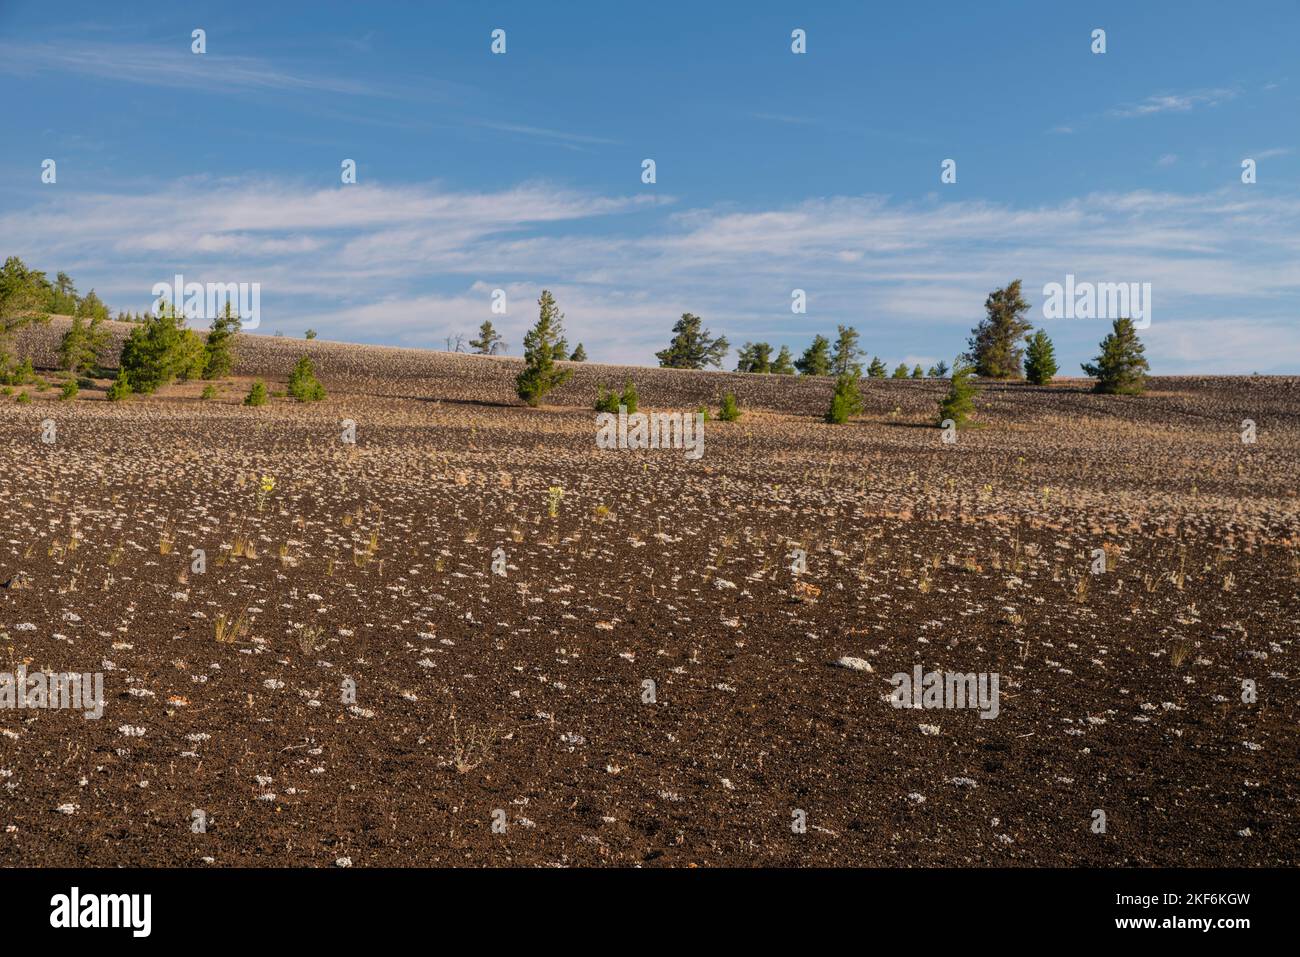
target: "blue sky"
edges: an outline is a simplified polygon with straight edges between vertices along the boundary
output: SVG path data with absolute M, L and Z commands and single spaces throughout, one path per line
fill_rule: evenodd
M 1140 3 L 400 3 L 42 4 L 0 0 L 0 83 L 6 105 L 0 149 L 0 251 L 52 272 L 63 268 L 115 308 L 145 309 L 153 284 L 183 272 L 188 281 L 260 281 L 263 332 L 433 347 L 491 317 L 517 352 L 541 287 L 556 292 L 572 342 L 583 340 L 592 359 L 652 364 L 679 313 L 692 310 L 734 343 L 762 339 L 800 351 L 815 334 L 854 324 L 870 355 L 927 365 L 960 352 L 988 291 L 1018 277 L 1067 374 L 1092 355 L 1109 322 L 1042 318 L 1045 282 L 1151 282 L 1153 323 L 1143 334 L 1155 373 L 1296 372 L 1300 367 L 1300 3 Z M 509 315 L 489 314 L 492 289 L 507 290 Z M 807 30 L 807 54 L 790 52 L 792 29 Z M 792 289 L 807 290 L 807 314 L 790 312 Z M 340 162 L 357 162 L 357 184 L 340 183 Z M 207 53 L 190 53 L 193 29 L 207 31 Z M 43 159 L 57 160 L 57 183 L 40 182 Z M 507 53 L 492 55 L 490 32 L 505 29 Z M 940 183 L 940 163 L 956 160 L 957 183 Z M 642 159 L 656 160 L 657 183 L 641 183 Z M 1256 160 L 1257 183 L 1241 183 L 1242 159 Z M 1106 53 L 1091 53 L 1093 29 L 1106 30 Z

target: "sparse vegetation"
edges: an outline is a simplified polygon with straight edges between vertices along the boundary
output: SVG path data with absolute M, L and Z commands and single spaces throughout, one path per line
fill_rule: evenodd
M 820 864 L 875 851 L 836 809 L 844 799 L 898 810 L 898 783 L 875 772 L 909 744 L 940 745 L 941 764 L 913 775 L 931 813 L 1010 787 L 1021 795 L 1014 826 L 953 830 L 944 845 L 909 844 L 924 865 L 957 851 L 977 864 L 1004 860 L 1009 845 L 1024 863 L 1078 864 L 1109 852 L 1080 824 L 1076 840 L 1020 840 L 1056 826 L 1064 778 L 1130 807 L 1158 788 L 1177 790 L 1179 833 L 1261 864 L 1278 846 L 1238 838 L 1212 799 L 1244 774 L 1263 781 L 1280 753 L 1236 691 L 1249 671 L 1289 673 L 1290 610 L 1300 570 L 1293 496 L 1300 434 L 1293 383 L 1287 377 L 1152 379 L 1153 401 L 1113 401 L 1072 388 L 991 387 L 977 396 L 979 433 L 945 446 L 932 426 L 946 382 L 857 382 L 864 409 L 838 428 L 818 429 L 839 381 L 578 365 L 546 415 L 505 403 L 522 362 L 264 336 L 239 337 L 239 385 L 205 381 L 113 406 L 84 385 L 77 404 L 54 404 L 71 376 L 46 373 L 69 318 L 18 337 L 52 387 L 0 419 L 9 448 L 0 506 L 5 525 L 4 632 L 14 660 L 39 664 L 64 647 L 112 660 L 109 719 L 68 769 L 72 788 L 97 748 L 122 746 L 164 809 L 202 785 L 228 809 L 273 792 L 256 810 L 297 829 L 304 804 L 340 797 L 336 813 L 311 817 L 311 840 L 238 845 L 250 863 L 320 864 L 322 841 L 336 841 L 371 865 L 498 860 L 505 844 L 482 842 L 490 807 L 510 809 L 517 862 L 645 863 L 648 848 L 670 864 L 778 861 L 778 847 L 735 848 L 596 825 L 596 815 L 680 821 L 758 795 L 760 819 L 773 808 L 753 782 L 799 778 L 807 764 L 787 746 L 816 728 L 819 760 L 837 770 L 814 821 L 839 835 L 800 845 Z M 628 378 L 657 411 L 713 413 L 698 463 L 675 447 L 595 456 L 588 405 L 600 394 L 620 401 Z M 896 712 L 880 698 L 889 674 L 924 667 L 1002 671 L 1002 725 L 968 714 Z M 185 825 L 141 828 L 109 780 L 77 791 L 88 821 L 147 853 L 174 854 Z M 275 388 L 308 351 L 335 401 L 234 409 L 258 375 Z M 66 720 L 19 721 L 10 767 L 24 788 L 39 780 L 40 754 L 65 752 Z M 1294 815 L 1284 793 L 1260 787 L 1250 820 L 1281 834 Z M 424 801 L 438 818 L 415 840 L 380 823 Z M 1193 841 L 1123 847 L 1153 863 L 1194 861 Z M 1280 729 L 1294 725 L 1297 705 L 1271 679 L 1259 688 Z M 43 838 L 51 816 L 39 796 L 14 822 Z M 121 850 L 90 840 L 87 863 L 118 864 Z M 1236 428 L 1246 414 L 1260 423 L 1260 444 L 1243 447 Z M 1032 749 L 1035 774 L 988 743 Z M 48 449 L 37 437 L 43 419 L 58 419 L 58 443 Z M 454 727 L 437 696 L 444 683 L 461 711 Z M 357 446 L 337 440 L 345 416 L 359 422 Z M 116 741 L 119 724 L 147 728 L 143 741 Z M 743 418 L 717 422 L 723 391 Z M 452 812 L 467 785 L 479 812 Z M 642 679 L 654 680 L 658 706 L 640 700 Z M 825 667 L 842 656 L 876 673 Z M 504 577 L 493 571 L 495 549 L 505 550 Z M 748 770 L 728 757 L 740 740 Z M 114 778 L 134 794 L 135 772 Z
M 218 643 L 234 643 L 247 640 L 251 629 L 251 623 L 246 609 L 236 613 L 220 612 L 214 622 L 215 638 Z

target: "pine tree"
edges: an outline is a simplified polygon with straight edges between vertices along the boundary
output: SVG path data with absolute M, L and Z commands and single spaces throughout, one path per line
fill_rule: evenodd
M 745 342 L 740 350 L 738 357 L 738 363 L 735 371 L 745 373 L 771 373 L 771 358 L 772 346 L 766 342 L 754 343 Z
M 1053 343 L 1044 331 L 1040 329 L 1031 336 L 1026 338 L 1025 365 L 1025 376 L 1029 383 L 1036 385 L 1048 385 L 1058 370 L 1055 359 Z
M 588 357 L 583 345 L 580 341 L 569 358 L 569 361 L 578 362 L 583 362 L 587 361 Z
M 859 334 L 853 327 L 837 326 L 838 336 L 830 361 L 830 372 L 838 376 L 851 374 L 856 377 L 861 377 L 862 373 L 861 366 L 857 359 L 863 354 L 858 347 Z
M 730 345 L 724 336 L 713 338 L 708 330 L 703 328 L 700 317 L 684 312 L 673 328 L 674 337 L 667 349 L 655 353 L 661 367 L 685 369 L 703 369 L 707 364 L 720 367 Z
M 873 357 L 868 369 L 868 377 L 873 378 L 885 378 L 887 374 L 887 369 L 883 362 L 877 357 Z
M 987 297 L 985 305 L 987 316 L 972 331 L 966 357 L 973 364 L 976 375 L 995 379 L 1006 379 L 1020 376 L 1023 351 L 1018 344 L 1032 327 L 1025 316 L 1031 305 L 1021 297 L 1021 281 L 1016 280 L 1003 289 L 995 290 Z
M 595 411 L 607 413 L 616 414 L 621 400 L 620 394 L 609 389 L 601 383 L 598 387 L 598 395 L 594 407 Z
M 525 367 L 516 379 L 517 395 L 530 406 L 537 407 L 546 393 L 572 378 L 573 370 L 555 368 L 555 347 L 557 342 L 563 338 L 562 325 L 563 318 L 549 290 L 543 290 L 538 302 L 539 316 L 537 323 L 524 337 L 524 349 Z
M 638 409 L 638 395 L 634 383 L 629 380 L 625 384 L 624 389 L 620 398 L 620 404 L 625 407 L 628 415 L 636 413 Z
M 773 362 L 770 371 L 774 374 L 787 375 L 791 375 L 795 373 L 795 369 L 792 361 L 792 357 L 788 346 L 783 345 L 780 349 L 778 356 Z
M 314 367 L 309 357 L 304 355 L 298 361 L 288 381 L 287 390 L 288 394 L 301 402 L 312 401 L 319 401 L 325 398 L 325 389 L 315 376 Z
M 204 361 L 203 378 L 211 380 L 224 377 L 232 371 L 234 362 L 233 349 L 234 338 L 241 328 L 241 320 L 233 310 L 231 302 L 227 298 L 222 315 L 213 320 L 204 347 L 205 356 Z
M 149 394 L 179 378 L 183 380 L 203 375 L 206 359 L 204 341 L 192 330 L 185 328 L 183 317 L 169 303 L 132 331 L 122 349 L 120 365 L 133 392 Z
M 828 375 L 830 368 L 830 344 L 828 339 L 821 335 L 816 335 L 811 345 L 805 350 L 800 359 L 795 362 L 795 366 L 802 375 Z
M 719 420 L 726 422 L 730 422 L 735 421 L 741 417 L 742 413 L 739 408 L 733 393 L 729 391 L 723 395 L 720 405 L 720 409 L 718 415 Z
M 892 375 L 892 378 L 899 379 L 907 378 L 909 374 L 907 366 L 905 362 L 901 362 L 895 369 Z
M 12 256 L 7 258 L 0 270 L 0 374 L 8 374 L 13 360 L 9 352 L 11 334 L 19 328 L 32 323 L 44 323 L 49 321 L 49 311 L 46 305 L 52 288 L 41 271 L 28 269 L 18 257 Z
M 491 321 L 483 321 L 480 327 L 478 339 L 472 339 L 469 344 L 476 353 L 486 355 L 495 354 L 500 348 L 503 338 L 496 332 Z
M 824 418 L 827 423 L 843 424 L 851 417 L 862 412 L 862 401 L 858 384 L 858 376 L 851 374 L 837 375 L 832 399 Z
M 970 377 L 974 367 L 959 357 L 953 365 L 949 393 L 939 401 L 938 424 L 942 426 L 945 420 L 952 420 L 956 428 L 960 429 L 966 426 L 974 409 L 975 386 Z
M 1101 343 L 1101 353 L 1094 363 L 1082 364 L 1083 371 L 1089 376 L 1098 379 L 1093 391 L 1106 394 L 1141 395 L 1145 388 L 1145 376 L 1150 366 L 1144 355 L 1144 346 L 1137 337 L 1131 318 L 1120 318 L 1113 321 L 1113 330 Z
M 107 320 L 109 316 L 108 308 L 99 298 L 93 289 L 76 303 L 76 315 L 89 319 Z
M 72 279 L 67 273 L 60 271 L 56 275 L 56 279 L 48 301 L 48 308 L 51 313 L 59 315 L 75 315 L 78 311 L 79 298 Z
M 106 392 L 106 400 L 112 402 L 124 400 L 130 396 L 132 392 L 131 386 L 125 370 L 120 369 L 115 380 Z
M 919 363 L 914 366 L 911 375 L 911 379 L 920 379 L 924 378 L 924 373 L 920 364 Z
M 941 360 L 928 370 L 928 376 L 932 378 L 944 378 L 948 373 L 948 367 L 945 361 Z
M 89 348 L 89 333 L 83 316 L 75 315 L 69 328 L 62 336 L 58 350 L 59 360 L 59 368 L 73 372 L 75 376 L 95 362 L 95 355 Z
M 263 380 L 255 380 L 252 385 L 248 394 L 245 398 L 243 404 L 247 406 L 253 407 L 265 405 L 268 401 L 266 388 Z

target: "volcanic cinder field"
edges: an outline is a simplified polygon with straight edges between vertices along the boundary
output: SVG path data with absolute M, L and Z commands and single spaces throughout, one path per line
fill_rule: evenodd
M 0 709 L 0 865 L 669 865 L 1266 865 L 1300 860 L 1296 633 L 1300 579 L 1300 380 L 1293 378 L 1155 378 L 1145 397 L 1095 396 L 1083 380 L 981 387 L 978 428 L 945 445 L 932 422 L 941 381 L 864 381 L 865 415 L 843 427 L 823 424 L 830 379 L 585 366 L 539 410 L 522 407 L 512 393 L 517 360 L 242 335 L 236 376 L 205 402 L 198 382 L 110 405 L 100 387 L 60 403 L 57 388 L 0 404 L 0 645 L 9 671 L 103 672 L 105 709 L 99 721 L 70 710 Z M 617 386 L 634 378 L 644 410 L 691 411 L 733 389 L 745 414 L 737 423 L 708 422 L 701 459 L 676 450 L 598 450 L 593 402 L 598 382 Z M 891 676 L 916 669 L 999 675 L 999 711 L 894 707 Z M 322 403 L 240 404 L 255 375 L 277 390 L 300 355 L 311 355 L 329 395 Z M 62 326 L 29 331 L 41 366 Z M 1242 443 L 1243 419 L 1256 423 L 1257 442 Z

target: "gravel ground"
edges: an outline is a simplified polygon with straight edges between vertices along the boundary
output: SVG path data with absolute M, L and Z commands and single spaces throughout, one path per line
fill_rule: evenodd
M 454 865 L 1294 865 L 1300 856 L 1296 631 L 1300 576 L 1300 381 L 1293 378 L 1157 378 L 1144 398 L 1094 397 L 1082 383 L 986 386 L 978 399 L 981 427 L 944 446 L 930 421 L 941 382 L 866 382 L 864 416 L 845 427 L 822 424 L 831 381 L 587 365 L 539 411 L 519 406 L 510 384 L 519 360 L 243 335 L 236 375 L 208 402 L 192 382 L 122 404 L 102 402 L 103 381 L 71 403 L 32 390 L 30 405 L 0 400 L 0 637 L 11 671 L 103 673 L 103 719 L 57 709 L 0 709 L 0 864 L 219 866 Z M 618 385 L 634 377 L 644 409 L 689 410 L 734 389 L 746 414 L 736 423 L 709 422 L 699 461 L 678 450 L 597 450 L 592 402 L 598 382 Z M 892 676 L 920 669 L 999 677 L 997 709 L 895 707 Z M 279 390 L 298 355 L 311 354 L 330 397 L 306 406 L 281 398 L 255 410 L 239 403 L 254 375 Z M 47 364 L 59 320 L 25 339 Z M 1258 442 L 1240 442 L 1244 418 L 1257 422 Z M 344 418 L 356 423 L 356 444 L 339 441 Z

